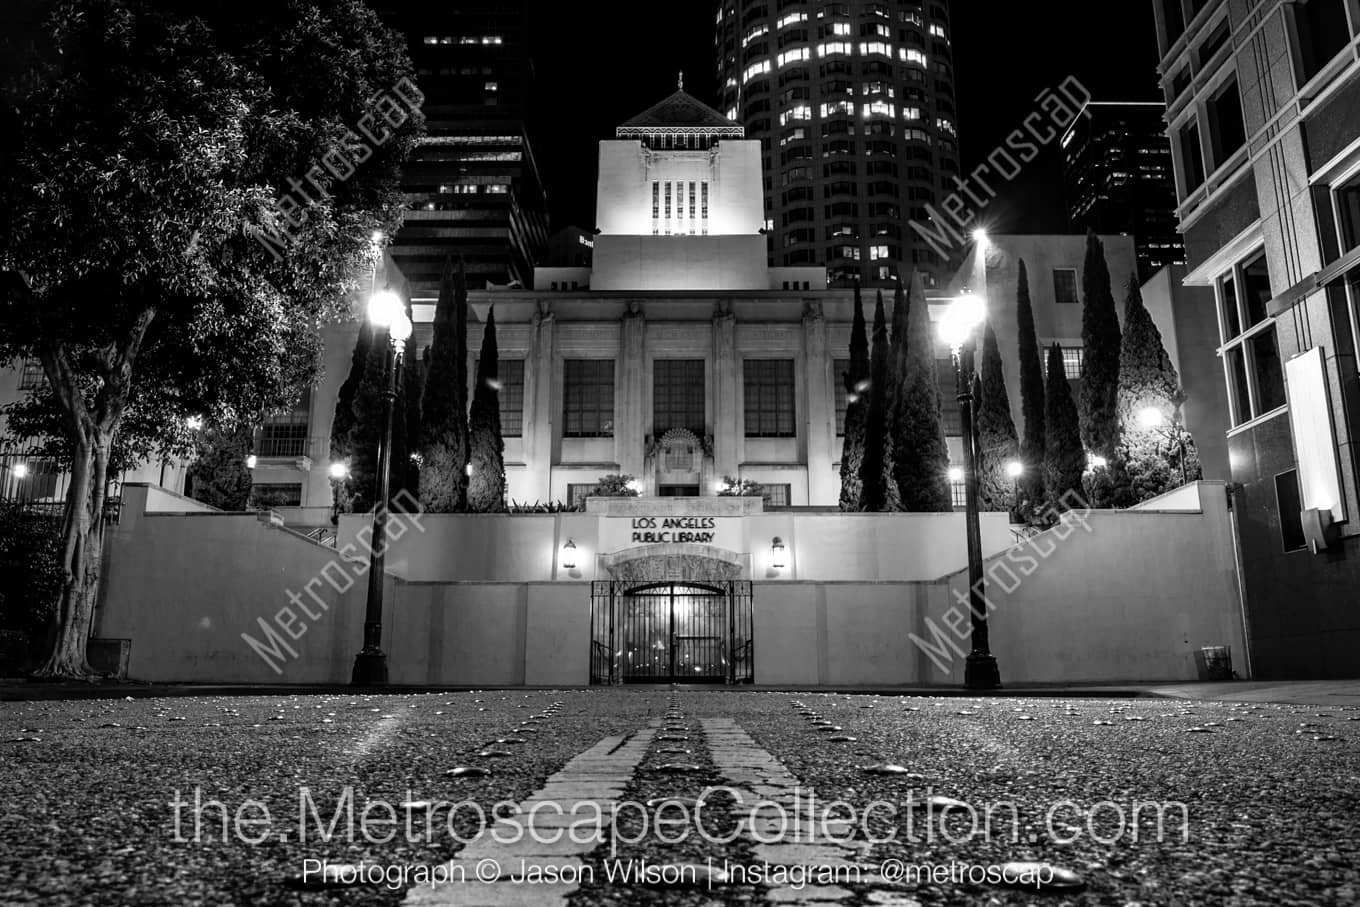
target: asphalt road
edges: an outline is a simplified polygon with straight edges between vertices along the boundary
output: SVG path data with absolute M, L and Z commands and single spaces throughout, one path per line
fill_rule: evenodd
M 495 905 L 772 904 L 1360 904 L 1360 708 L 1149 700 L 909 698 L 637 688 L 608 690 L 42 701 L 0 704 L 0 904 L 472 904 Z

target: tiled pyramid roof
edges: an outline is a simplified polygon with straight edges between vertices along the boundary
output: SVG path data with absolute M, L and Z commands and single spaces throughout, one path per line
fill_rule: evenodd
M 620 137 L 653 131 L 662 131 L 672 129 L 708 129 L 730 135 L 744 135 L 744 128 L 681 89 L 618 127 L 618 133 Z

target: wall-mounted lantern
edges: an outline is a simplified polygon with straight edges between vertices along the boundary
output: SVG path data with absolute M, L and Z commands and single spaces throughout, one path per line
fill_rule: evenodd
M 786 562 L 786 556 L 785 545 L 780 537 L 774 537 L 772 541 L 771 550 L 771 564 L 774 569 L 784 569 Z
M 576 546 L 573 539 L 569 539 L 562 548 L 561 564 L 562 568 L 568 570 L 572 570 L 576 568 Z

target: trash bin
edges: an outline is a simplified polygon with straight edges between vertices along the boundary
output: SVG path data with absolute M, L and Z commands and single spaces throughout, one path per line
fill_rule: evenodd
M 1224 646 L 1202 647 L 1201 651 L 1205 669 L 1206 679 L 1210 681 L 1227 681 L 1233 678 L 1230 647 Z

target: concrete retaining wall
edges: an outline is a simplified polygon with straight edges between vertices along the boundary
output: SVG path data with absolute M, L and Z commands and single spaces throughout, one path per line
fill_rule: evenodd
M 131 486 L 124 491 L 124 514 L 112 534 L 96 636 L 131 639 L 130 677 L 152 681 L 247 682 L 344 682 L 361 642 L 367 565 L 249 515 L 148 513 L 146 495 Z M 1196 678 L 1194 652 L 1203 645 L 1232 645 L 1236 668 L 1244 675 L 1242 624 L 1224 486 L 1203 483 L 1199 510 L 1097 512 L 1011 548 L 991 542 L 987 567 L 992 643 L 1005 684 L 1188 680 Z M 933 558 L 949 561 L 936 531 L 954 532 L 953 515 L 925 518 L 766 513 L 744 519 L 748 538 L 782 533 L 792 542 L 796 578 L 766 579 L 753 560 L 756 682 L 785 685 L 960 685 L 967 649 L 966 574 L 958 563 L 934 577 L 922 576 Z M 595 514 L 438 519 L 444 524 L 398 541 L 386 585 L 384 637 L 393 683 L 469 685 L 581 685 L 588 681 L 590 584 L 556 568 L 554 553 L 569 533 L 588 550 Z M 894 573 L 910 579 L 839 579 L 856 571 Z M 459 563 L 465 565 L 466 579 L 431 578 Z

